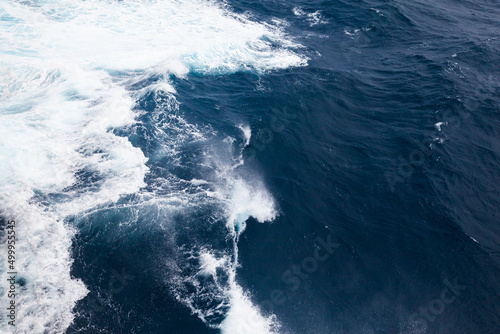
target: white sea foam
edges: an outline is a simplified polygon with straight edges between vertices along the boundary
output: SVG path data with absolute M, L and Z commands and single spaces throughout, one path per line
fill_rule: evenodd
M 76 62 L 92 66 L 118 70 L 140 70 L 149 69 L 155 73 L 168 73 L 181 76 L 192 70 L 208 73 L 220 73 L 248 69 L 264 70 L 284 68 L 306 64 L 306 59 L 288 49 L 297 45 L 290 42 L 276 26 L 256 23 L 243 17 L 232 14 L 221 5 L 211 1 L 186 0 L 182 1 L 103 1 L 95 0 L 83 1 L 69 0 L 49 1 L 35 1 L 31 7 L 10 1 L 3 6 L 4 16 L 23 19 L 22 24 L 12 25 L 11 21 L 2 21 L 2 29 L 8 33 L 1 37 L 6 42 L 2 48 L 7 56 L 26 57 Z
M 9 199 L 2 198 L 1 202 L 2 208 L 1 214 L 5 217 L 15 217 L 16 223 L 15 229 L 17 238 L 15 253 L 16 258 L 15 267 L 18 279 L 24 280 L 24 286 L 17 285 L 15 299 L 17 308 L 15 333 L 63 333 L 73 320 L 72 310 L 76 302 L 87 294 L 87 290 L 81 281 L 71 278 L 69 270 L 72 260 L 68 251 L 71 245 L 72 230 L 68 228 L 58 216 L 44 211 L 43 207 L 38 207 L 27 202 L 29 192 L 17 188 L 11 190 Z M 0 303 L 2 309 L 6 309 L 10 300 L 6 295 L 8 289 L 1 291 L 2 297 Z M 12 320 L 3 318 L 1 332 L 6 333 L 10 327 L 4 322 Z M 4 283 L 7 279 L 7 270 L 3 266 L 0 277 Z M 2 243 L 1 247 L 2 254 L 7 254 L 6 247 Z M 6 259 L 2 259 L 2 264 L 7 263 Z
M 229 310 L 225 319 L 220 326 L 223 334 L 269 334 L 278 333 L 280 326 L 275 316 L 264 316 L 259 309 L 259 308 L 253 305 L 248 294 L 246 294 L 240 286 L 235 283 L 231 283 L 230 298 L 231 307 Z
M 274 315 L 264 316 L 258 306 L 252 303 L 250 294 L 244 291 L 242 287 L 237 283 L 236 272 L 238 265 L 238 243 L 239 235 L 246 229 L 246 222 L 251 216 L 259 222 L 273 221 L 278 214 L 274 200 L 260 180 L 244 180 L 230 166 L 218 164 L 218 180 L 224 181 L 218 184 L 216 194 L 225 206 L 227 227 L 233 235 L 234 241 L 234 258 L 232 262 L 228 262 L 225 267 L 228 274 L 228 287 L 224 294 L 228 298 L 230 307 L 224 320 L 219 327 L 223 334 L 260 334 L 277 333 L 280 326 L 278 321 Z
M 248 69 L 262 71 L 305 65 L 307 60 L 292 50 L 300 46 L 287 39 L 279 26 L 253 22 L 244 16 L 231 13 L 225 6 L 211 1 L 184 0 L 180 1 L 127 0 L 121 1 L 87 0 L 46 0 L 21 2 L 9 0 L 0 5 L 0 160 L 0 207 L 2 216 L 16 219 L 18 238 L 17 249 L 19 273 L 27 281 L 17 298 L 19 308 L 18 333 L 64 332 L 73 319 L 72 308 L 87 292 L 81 281 L 70 277 L 72 229 L 63 222 L 66 217 L 118 199 L 121 195 L 138 192 L 144 185 L 144 178 L 148 170 L 145 155 L 125 138 L 115 134 L 114 130 L 135 124 L 135 116 L 132 110 L 136 99 L 151 90 L 175 94 L 168 75 L 184 76 L 190 71 L 208 74 L 225 73 Z M 221 199 L 226 210 L 229 227 L 252 216 L 260 221 L 271 220 L 275 215 L 274 202 L 263 186 L 250 185 L 236 175 L 225 173 L 215 197 Z M 233 275 L 229 290 L 230 310 L 221 328 L 229 334 L 240 315 L 250 309 L 257 310 L 235 279 L 236 262 L 205 257 L 201 271 L 212 276 L 217 267 L 223 266 Z M 152 76 L 161 77 L 152 85 L 138 89 L 132 87 Z M 270 332 L 269 318 L 261 317 L 261 332 Z M 2 268 L 1 280 L 5 280 L 6 270 Z M 244 131 L 247 145 L 251 135 Z M 196 136 L 195 128 L 188 136 Z M 2 308 L 7 298 L 2 298 Z
M 251 129 L 249 125 L 239 125 L 238 127 L 242 132 L 244 136 L 245 142 L 244 147 L 248 146 L 250 142 L 251 138 Z
M 217 259 L 213 254 L 208 251 L 206 251 L 201 253 L 199 257 L 200 265 L 200 272 L 198 272 L 202 275 L 211 275 L 215 277 L 216 277 L 216 269 L 222 267 L 227 262 L 227 258 L 222 257 L 224 258 Z
M 191 296 L 184 300 L 191 309 L 203 320 L 209 322 L 207 319 L 217 313 L 221 308 L 228 307 L 224 321 L 215 327 L 220 329 L 223 334 L 268 334 L 277 333 L 280 327 L 279 323 L 274 315 L 264 316 L 260 309 L 252 303 L 250 294 L 243 289 L 237 282 L 236 277 L 237 262 L 232 261 L 228 256 L 221 256 L 217 257 L 213 252 L 203 249 L 198 256 L 200 269 L 197 275 L 205 279 L 204 284 L 198 284 L 195 277 L 190 278 L 191 282 L 195 282 L 193 285 L 197 291 L 198 297 L 205 301 L 208 294 L 210 300 L 218 302 L 211 308 L 197 307 L 195 299 Z M 206 280 L 207 276 L 212 278 L 213 286 L 208 290 Z
M 359 29 L 345 28 L 344 31 L 345 34 L 349 36 L 356 36 L 360 34 L 358 33 L 362 30 Z
M 245 226 L 245 222 L 248 218 L 252 217 L 261 222 L 272 221 L 277 215 L 273 198 L 267 191 L 264 186 L 260 185 L 255 187 L 251 186 L 241 179 L 230 179 L 230 189 L 226 196 L 225 200 L 227 204 L 227 221 L 231 229 L 237 224 L 240 224 L 239 233 L 243 232 Z
M 441 132 L 442 129 L 440 128 L 444 125 L 448 125 L 448 122 L 436 122 L 438 123 L 434 123 L 436 124 L 434 125 L 439 132 Z
M 321 13 L 321 11 L 307 12 L 303 9 L 299 7 L 294 7 L 292 11 L 293 11 L 294 15 L 301 17 L 305 17 L 311 27 L 320 24 L 325 24 L 329 21 L 325 19 Z
M 115 86 L 106 72 L 84 71 L 77 67 L 42 68 L 25 65 L 23 69 L 15 68 L 9 87 L 16 87 L 9 96 L 1 96 L 0 132 L 4 135 L 0 138 L 0 164 L 3 172 L 0 177 L 0 204 L 3 216 L 16 220 L 18 241 L 16 247 L 17 270 L 27 283 L 19 292 L 16 298 L 18 308 L 17 333 L 63 332 L 73 319 L 72 310 L 77 300 L 86 295 L 86 289 L 80 280 L 71 279 L 69 272 L 71 264 L 69 249 L 71 245 L 72 230 L 62 222 L 65 217 L 93 207 L 99 204 L 117 200 L 121 194 L 137 192 L 144 184 L 143 179 L 147 170 L 144 155 L 125 138 L 115 136 L 109 129 L 133 124 L 132 103 L 123 88 Z M 84 172 L 98 175 L 99 179 L 92 183 L 84 184 L 77 175 Z M 43 206 L 30 199 L 35 194 L 47 196 L 42 202 L 50 201 L 51 205 Z M 59 198 L 51 200 L 50 195 L 60 194 Z M 2 270 L 2 281 L 7 273 Z
M 241 176 L 235 167 L 239 167 L 239 162 L 230 159 L 226 160 L 215 154 L 206 154 L 205 165 L 211 167 L 215 172 L 215 180 L 212 184 L 212 190 L 205 193 L 224 210 L 222 219 L 226 222 L 227 229 L 233 240 L 233 249 L 224 251 L 205 248 L 188 250 L 188 258 L 197 259 L 199 268 L 191 274 L 176 279 L 179 288 L 176 292 L 177 299 L 184 303 L 196 314 L 209 325 L 221 329 L 223 334 L 268 333 L 277 333 L 280 324 L 274 315 L 264 315 L 257 305 L 253 304 L 250 293 L 240 286 L 236 277 L 236 272 L 239 265 L 238 260 L 238 238 L 245 228 L 246 221 L 251 217 L 260 222 L 273 221 L 278 213 L 274 200 L 258 177 L 254 175 L 255 179 L 247 179 Z M 226 318 L 220 324 L 212 320 L 223 312 Z M 196 294 L 186 294 L 182 286 L 189 286 L 189 290 L 195 290 Z M 206 183 L 195 179 L 189 182 L 195 185 L 205 185 Z M 229 141 L 225 144 L 230 148 L 233 143 Z

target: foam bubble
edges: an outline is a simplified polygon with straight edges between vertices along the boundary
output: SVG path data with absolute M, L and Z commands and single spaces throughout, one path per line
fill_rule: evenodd
M 225 319 L 221 324 L 219 328 L 221 329 L 223 334 L 271 334 L 278 333 L 280 326 L 275 316 L 273 315 L 267 317 L 262 314 L 258 307 L 254 306 L 251 301 L 249 296 L 243 290 L 240 286 L 233 282 L 230 292 L 230 308 Z
M 185 304 L 201 319 L 211 327 L 220 329 L 225 334 L 269 334 L 278 333 L 279 323 L 274 315 L 264 316 L 259 308 L 252 303 L 250 294 L 243 289 L 237 282 L 236 277 L 237 262 L 233 261 L 225 254 L 218 254 L 214 251 L 203 248 L 199 250 L 189 250 L 190 258 L 198 259 L 199 270 L 192 276 L 185 277 L 180 284 L 189 286 L 189 290 L 195 290 L 196 294 L 181 294 L 177 289 L 177 298 Z M 221 323 L 220 316 L 224 317 Z
M 231 13 L 222 5 L 212 1 L 187 0 L 179 1 L 123 1 L 117 2 L 93 0 L 85 1 L 59 0 L 16 3 L 7 2 L 3 9 L 6 16 L 21 20 L 21 24 L 13 24 L 14 20 L 1 20 L 1 26 L 4 32 L 1 37 L 7 41 L 2 48 L 4 57 L 31 57 L 83 64 L 90 66 L 119 70 L 149 70 L 155 73 L 167 73 L 182 76 L 191 70 L 206 73 L 224 73 L 250 69 L 259 71 L 305 65 L 307 60 L 291 50 L 300 46 L 288 40 L 278 26 L 253 22 L 244 16 Z
M 219 181 L 223 181 L 218 183 L 216 193 L 225 208 L 227 229 L 231 232 L 234 242 L 234 260 L 226 265 L 226 269 L 229 279 L 225 295 L 229 302 L 229 308 L 225 318 L 219 327 L 224 334 L 234 333 L 243 334 L 249 333 L 268 334 L 277 333 L 280 326 L 274 315 L 264 316 L 256 305 L 252 303 L 250 293 L 246 291 L 237 283 L 236 272 L 238 265 L 238 243 L 239 235 L 246 229 L 246 222 L 251 216 L 259 222 L 266 222 L 273 221 L 278 214 L 274 200 L 260 180 L 251 182 L 241 177 L 233 167 L 238 167 L 239 163 L 231 166 L 219 161 L 215 163 Z
M 231 186 L 226 198 L 227 208 L 227 221 L 230 227 L 240 224 L 239 233 L 243 232 L 245 225 L 245 221 L 252 217 L 261 222 L 272 221 L 277 215 L 273 198 L 262 185 L 253 187 L 246 183 L 241 179 L 235 179 L 230 182 Z
M 196 201 L 199 206 L 205 201 L 220 208 L 222 215 L 216 219 L 217 224 L 225 223 L 227 235 L 220 235 L 232 249 L 212 249 L 208 244 L 201 247 L 198 243 L 185 245 L 187 250 L 185 257 L 187 263 L 182 264 L 182 273 L 172 279 L 176 298 L 186 305 L 208 325 L 215 328 L 219 328 L 225 333 L 274 333 L 279 326 L 276 317 L 263 315 L 257 306 L 252 303 L 250 292 L 243 289 L 238 283 L 236 275 L 238 265 L 238 238 L 245 228 L 246 221 L 252 216 L 259 222 L 273 221 L 278 213 L 274 200 L 256 174 L 244 177 L 239 170 L 240 162 L 238 158 L 246 143 L 240 142 L 240 147 L 234 149 L 235 141 L 228 139 L 216 146 L 223 152 L 232 152 L 228 155 L 217 154 L 218 151 L 210 147 L 202 155 L 204 160 L 199 164 L 204 166 L 206 180 L 191 179 L 188 183 L 198 187 L 199 191 L 207 196 L 203 199 L 194 194 L 190 202 Z M 200 228 L 200 235 L 205 228 L 196 226 L 191 228 Z M 197 266 L 196 270 L 188 269 L 193 265 Z M 210 190 L 203 190 L 208 186 Z
M 62 222 L 66 216 L 80 212 L 109 201 L 116 201 L 121 194 L 137 192 L 144 184 L 144 176 L 147 171 L 146 159 L 140 150 L 133 147 L 127 139 L 114 135 L 109 129 L 133 124 L 132 101 L 123 88 L 114 85 L 106 72 L 84 70 L 71 66 L 51 69 L 26 66 L 22 69 L 15 67 L 9 85 L 16 88 L 10 95 L 1 97 L 0 130 L 4 135 L 0 140 L 0 164 L 3 172 L 0 176 L 0 204 L 2 216 L 17 220 L 17 233 L 16 256 L 19 275 L 26 279 L 26 284 L 19 292 L 16 298 L 19 307 L 17 329 L 19 333 L 50 332 L 63 332 L 72 322 L 75 303 L 86 295 L 87 291 L 81 281 L 70 277 L 71 260 L 69 252 L 73 230 Z M 2 280 L 7 272 L 2 270 Z M 25 112 L 11 112 L 25 109 Z M 31 78 L 37 79 L 30 83 Z
M 210 275 L 216 277 L 216 272 L 217 268 L 223 267 L 226 264 L 227 260 L 225 257 L 218 259 L 209 251 L 205 251 L 200 254 L 199 258 L 200 264 L 200 269 L 199 273 L 205 276 Z
M 319 24 L 324 24 L 328 23 L 328 20 L 324 19 L 321 13 L 321 11 L 307 12 L 303 9 L 299 7 L 294 7 L 292 11 L 293 11 L 294 15 L 301 17 L 305 17 L 311 27 L 312 27 Z
M 23 192 L 12 188 L 10 200 L 2 199 L 1 204 L 3 209 L 0 213 L 5 218 L 15 217 L 16 225 L 15 229 L 17 239 L 15 252 L 16 260 L 15 265 L 17 281 L 23 280 L 23 285 L 16 284 L 16 333 L 41 333 L 49 331 L 53 333 L 63 333 L 71 323 L 74 317 L 72 310 L 77 302 L 87 294 L 87 290 L 82 282 L 71 277 L 69 269 L 73 263 L 68 250 L 71 246 L 71 239 L 73 232 L 62 220 L 52 213 L 45 212 L 43 208 L 35 206 L 27 202 L 30 192 Z M 1 309 L 6 309 L 10 300 L 6 295 L 7 291 L 3 291 L 0 305 Z M 7 270 L 2 267 L 0 277 L 3 283 L 8 277 Z M 3 242 L 0 246 L 2 254 L 7 254 L 6 246 Z M 2 263 L 7 263 L 6 259 L 2 259 Z M 4 326 L 9 327 L 5 322 Z
M 244 147 L 248 146 L 250 142 L 251 138 L 251 129 L 249 125 L 239 125 L 238 127 L 242 132 L 244 136 L 245 142 Z
M 441 132 L 441 129 L 443 125 L 448 125 L 448 122 L 438 122 L 434 124 L 434 125 L 439 132 Z

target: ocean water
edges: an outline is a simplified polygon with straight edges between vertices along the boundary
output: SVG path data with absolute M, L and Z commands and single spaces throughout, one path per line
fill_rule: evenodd
M 171 334 L 464 333 L 494 334 L 500 332 L 500 5 L 497 0 L 335 1 L 85 0 L 0 0 L 0 272 L 0 333 L 167 333 Z M 8 221 L 16 220 L 16 326 L 8 325 Z

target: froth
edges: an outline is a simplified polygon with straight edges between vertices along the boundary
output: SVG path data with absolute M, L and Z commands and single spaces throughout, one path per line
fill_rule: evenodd
M 27 1 L 23 4 L 7 3 L 4 7 L 5 16 L 23 20 L 21 24 L 12 25 L 12 20 L 2 21 L 3 33 L 1 37 L 7 41 L 2 48 L 7 56 L 12 55 L 18 57 L 34 56 L 38 58 L 75 62 L 89 66 L 120 70 L 149 70 L 155 73 L 167 73 L 182 76 L 191 70 L 206 73 L 224 73 L 250 69 L 259 71 L 305 65 L 306 59 L 296 54 L 292 49 L 300 46 L 291 42 L 278 27 L 254 22 L 241 15 L 233 14 L 221 5 L 212 1 L 187 0 L 179 1 L 100 1 L 96 0 L 82 1 L 61 0 L 56 2 L 48 1 L 37 1 L 36 6 Z
M 132 101 L 123 88 L 113 84 L 107 73 L 98 71 L 84 71 L 78 67 L 68 66 L 50 69 L 26 65 L 22 68 L 14 67 L 11 81 L 3 81 L 11 92 L 1 97 L 0 131 L 4 134 L 0 139 L 0 163 L 3 172 L 0 177 L 0 199 L 1 215 L 17 222 L 16 256 L 19 275 L 27 282 L 15 298 L 18 304 L 18 320 L 16 328 L 19 333 L 64 332 L 73 320 L 72 310 L 76 302 L 87 294 L 86 289 L 80 280 L 72 279 L 70 275 L 71 262 L 70 251 L 73 230 L 63 222 L 66 216 L 80 212 L 109 201 L 116 201 L 121 194 L 137 192 L 144 184 L 144 176 L 147 171 L 146 159 L 140 150 L 133 147 L 127 139 L 114 135 L 111 129 L 131 125 L 134 121 L 132 111 Z M 2 281 L 7 272 L 2 269 Z
M 228 196 L 226 200 L 227 202 L 227 213 L 228 217 L 227 221 L 229 226 L 240 225 L 239 229 L 239 233 L 243 232 L 247 220 L 252 217 L 261 222 L 271 221 L 276 217 L 277 213 L 274 201 L 272 197 L 267 191 L 263 185 L 253 186 L 250 185 L 241 179 L 235 179 L 230 181 Z
M 230 302 L 231 306 L 224 321 L 221 323 L 220 328 L 223 334 L 271 334 L 278 333 L 280 326 L 275 316 L 263 316 L 258 307 L 254 306 L 251 301 L 249 295 L 245 293 L 241 287 L 234 282 L 230 291 Z
M 82 282 L 70 276 L 70 269 L 72 261 L 68 250 L 71 245 L 72 230 L 67 226 L 56 215 L 46 212 L 40 207 L 27 203 L 26 198 L 30 195 L 16 189 L 15 193 L 11 192 L 10 200 L 3 199 L 1 203 L 3 209 L 0 214 L 7 219 L 15 217 L 16 225 L 15 229 L 17 239 L 15 268 L 18 273 L 16 278 L 25 281 L 23 286 L 17 285 L 15 299 L 17 307 L 16 333 L 42 333 L 48 331 L 52 333 L 63 333 L 72 322 L 74 317 L 72 310 L 77 302 L 87 294 L 87 290 Z M 8 305 L 10 299 L 5 296 L 1 298 L 0 306 L 5 310 Z M 0 278 L 4 283 L 8 276 L 6 268 L 1 268 Z M 3 254 L 7 254 L 6 243 L 1 243 L 0 248 Z M 7 263 L 6 259 L 2 259 L 2 264 Z M 5 329 L 11 326 L 4 323 Z M 8 291 L 2 291 L 4 295 Z

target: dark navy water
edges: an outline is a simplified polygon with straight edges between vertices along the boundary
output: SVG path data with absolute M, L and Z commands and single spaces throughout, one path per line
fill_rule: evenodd
M 283 21 L 285 33 L 302 46 L 298 52 L 308 57 L 308 66 L 266 71 L 248 70 L 209 76 L 193 68 L 186 78 L 171 76 L 180 108 L 165 114 L 154 112 L 170 102 L 168 94 L 148 93 L 135 104 L 139 122 L 131 128 L 113 131 L 125 137 L 149 159 L 145 190 L 167 199 L 172 194 L 187 194 L 184 209 L 167 210 L 153 200 L 137 205 L 137 195 L 124 196 L 115 204 L 67 220 L 78 229 L 72 246 L 73 258 L 72 275 L 82 280 L 90 293 L 75 306 L 76 318 L 67 333 L 216 333 L 230 306 L 226 298 L 212 295 L 213 278 L 197 278 L 198 284 L 175 281 L 180 277 L 192 277 L 196 264 L 188 252 L 205 246 L 234 256 L 232 239 L 215 204 L 206 200 L 195 201 L 199 192 L 186 182 L 193 179 L 217 180 L 218 167 L 205 163 L 207 149 L 222 162 L 232 160 L 241 147 L 245 163 L 235 168 L 246 180 L 261 180 L 275 200 L 280 214 L 271 222 L 262 223 L 251 217 L 237 243 L 239 264 L 235 278 L 264 316 L 274 314 L 284 333 L 499 333 L 500 325 L 500 1 L 431 0 L 403 1 L 228 1 L 232 11 L 249 15 L 257 22 Z M 213 135 L 201 143 L 175 115 Z M 202 320 L 182 299 L 191 297 L 196 310 L 215 310 Z M 237 125 L 249 124 L 252 135 L 247 147 Z M 179 152 L 175 159 L 157 153 L 172 146 Z M 81 175 L 83 182 L 98 182 L 90 175 Z M 221 282 L 229 280 L 227 273 L 217 272 Z M 158 124 L 164 124 L 162 136 L 156 134 Z M 228 136 L 236 139 L 233 143 L 223 140 Z M 320 262 L 313 255 L 325 255 Z

